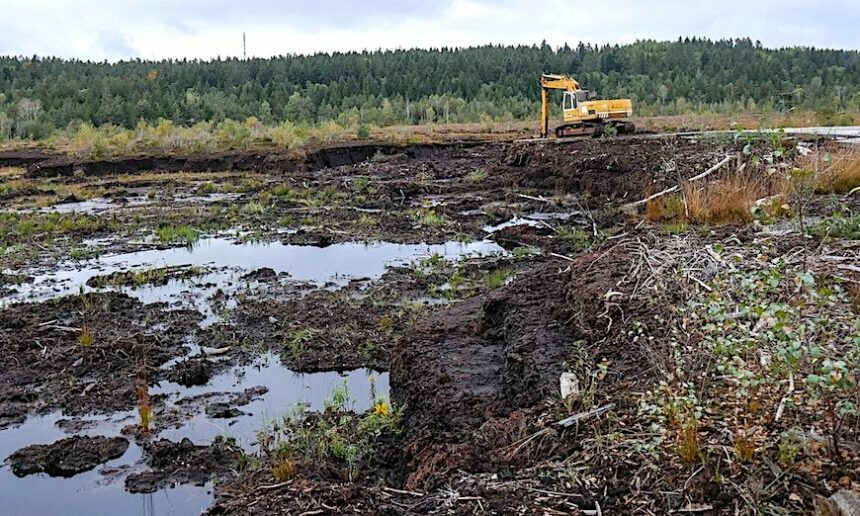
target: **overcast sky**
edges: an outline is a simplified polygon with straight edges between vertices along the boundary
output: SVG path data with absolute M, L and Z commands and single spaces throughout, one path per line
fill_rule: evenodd
M 46 55 L 111 61 L 136 57 L 144 58 L 242 56 L 242 32 L 247 32 L 248 56 L 266 57 L 291 53 L 363 49 L 462 46 L 490 43 L 531 44 L 546 40 L 554 46 L 581 41 L 597 43 L 628 43 L 640 39 L 675 39 L 679 36 L 749 37 L 771 47 L 801 45 L 822 47 L 860 49 L 860 0 L 717 0 L 363 0 L 0 0 L 0 55 Z

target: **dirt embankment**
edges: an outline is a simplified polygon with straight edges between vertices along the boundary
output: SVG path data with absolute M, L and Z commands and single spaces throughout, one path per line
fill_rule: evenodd
M 425 489 L 433 487 L 456 470 L 494 471 L 501 460 L 496 455 L 504 448 L 505 442 L 520 432 L 521 415 L 515 414 L 516 410 L 532 408 L 556 391 L 563 364 L 570 353 L 571 337 L 567 320 L 571 317 L 563 301 L 568 274 L 559 271 L 562 261 L 551 261 L 533 269 L 513 284 L 484 296 L 469 299 L 417 326 L 400 341 L 392 358 L 391 385 L 397 402 L 408 407 L 404 432 L 409 437 L 403 451 L 414 460 L 407 484 L 409 488 Z
M 8 151 L 0 152 L 0 167 L 27 167 L 42 162 L 57 158 L 57 155 L 48 154 L 40 150 L 22 150 L 18 151 Z
M 717 147 L 678 138 L 661 139 L 627 139 L 536 144 L 532 143 L 513 144 L 507 148 L 501 162 L 512 170 L 511 179 L 515 185 L 563 194 L 574 193 L 579 195 L 614 199 L 639 198 L 648 192 L 674 184 L 680 179 L 693 176 L 716 163 L 726 154 Z
M 0 166 L 27 166 L 27 177 L 46 177 L 71 176 L 77 173 L 87 176 L 99 176 L 150 171 L 174 172 L 179 171 L 201 172 L 212 171 L 277 171 L 283 173 L 305 172 L 360 163 L 374 156 L 404 153 L 413 158 L 423 156 L 442 148 L 454 146 L 458 147 L 478 145 L 478 142 L 454 142 L 442 144 L 429 144 L 406 146 L 382 144 L 360 144 L 329 147 L 308 151 L 287 152 L 255 151 L 235 152 L 186 156 L 139 156 L 92 160 L 84 160 L 71 157 L 46 155 L 39 152 L 9 152 L 0 154 Z

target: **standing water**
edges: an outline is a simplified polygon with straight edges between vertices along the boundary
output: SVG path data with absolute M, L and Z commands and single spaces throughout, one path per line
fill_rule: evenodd
M 147 303 L 160 301 L 193 306 L 202 312 L 209 323 L 217 320 L 208 298 L 219 289 L 229 291 L 253 284 L 241 276 L 261 268 L 271 268 L 281 281 L 305 282 L 320 287 L 340 287 L 357 278 L 378 279 L 390 265 L 401 265 L 436 253 L 450 260 L 468 256 L 501 253 L 502 249 L 491 241 L 440 244 L 344 243 L 321 247 L 266 243 L 234 243 L 226 238 L 207 238 L 188 248 L 158 249 L 104 256 L 81 262 L 64 262 L 55 271 L 28 271 L 33 280 L 1 300 L 0 304 L 42 300 L 94 289 L 86 285 L 91 278 L 116 272 L 130 272 L 185 265 L 201 267 L 201 275 L 185 280 L 173 279 L 162 285 L 105 288 L 122 291 Z M 165 381 L 150 390 L 150 395 L 164 395 L 166 409 L 182 406 L 182 400 L 220 393 L 240 393 L 253 387 L 265 387 L 267 391 L 240 408 L 242 414 L 228 419 L 212 419 L 199 410 L 172 426 L 161 426 L 152 439 L 191 440 L 198 445 L 210 444 L 217 436 L 230 437 L 247 452 L 254 452 L 257 431 L 299 406 L 309 410 L 319 410 L 335 388 L 346 384 L 355 411 L 370 409 L 377 397 L 388 397 L 388 374 L 365 370 L 303 374 L 286 369 L 275 354 L 265 354 L 250 366 L 237 366 L 212 378 L 206 386 L 188 388 Z M 211 486 L 182 485 L 148 494 L 132 494 L 125 490 L 124 479 L 128 474 L 146 470 L 142 448 L 132 441 L 124 456 L 67 479 L 37 474 L 19 478 L 13 475 L 7 461 L 0 469 L 0 513 L 16 515 L 64 514 L 81 516 L 129 514 L 162 515 L 197 515 L 212 503 Z M 137 421 L 135 411 L 74 419 L 82 429 L 66 432 L 56 423 L 65 418 L 60 412 L 30 418 L 20 426 L 0 431 L 0 461 L 22 447 L 37 444 L 48 444 L 73 435 L 120 436 L 122 428 Z
M 306 374 L 296 373 L 282 366 L 277 356 L 268 353 L 250 367 L 236 367 L 216 377 L 207 386 L 188 388 L 162 381 L 150 394 L 168 394 L 167 406 L 172 406 L 184 398 L 210 393 L 239 392 L 254 386 L 267 386 L 268 392 L 239 409 L 246 415 L 227 419 L 210 419 L 203 413 L 195 415 L 176 428 L 167 428 L 152 435 L 153 440 L 165 438 L 177 442 L 187 437 L 197 444 L 209 444 L 217 436 L 235 438 L 238 445 L 248 452 L 255 451 L 256 432 L 275 420 L 289 414 L 298 405 L 307 410 L 322 410 L 327 398 L 336 387 L 346 385 L 353 409 L 363 411 L 371 407 L 376 398 L 388 398 L 388 374 L 365 370 L 357 370 L 342 374 L 331 372 Z M 92 470 L 67 478 L 54 478 L 40 473 L 21 478 L 15 477 L 7 463 L 0 469 L 0 497 L 3 515 L 35 515 L 60 514 L 72 516 L 107 516 L 133 514 L 152 515 L 197 515 L 211 504 L 213 498 L 210 483 L 204 486 L 182 485 L 148 494 L 136 494 L 125 491 L 124 476 L 145 470 L 142 447 L 132 442 L 124 455 Z M 65 417 L 59 412 L 32 418 L 19 427 L 0 431 L 0 457 L 5 459 L 20 448 L 34 444 L 48 444 L 69 437 L 56 423 Z M 75 431 L 75 435 L 119 437 L 122 428 L 136 421 L 136 412 L 122 412 L 103 417 L 92 416 L 81 418 L 83 430 Z

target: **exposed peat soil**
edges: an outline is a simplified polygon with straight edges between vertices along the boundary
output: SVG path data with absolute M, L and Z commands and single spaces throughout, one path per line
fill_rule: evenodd
M 11 460 L 0 471 L 0 495 L 15 514 L 39 514 L 46 506 L 28 502 L 25 492 L 42 493 L 51 504 L 66 504 L 70 514 L 117 514 L 146 503 L 151 514 L 348 512 L 359 513 L 524 513 L 661 507 L 649 490 L 679 492 L 663 508 L 711 506 L 712 513 L 734 508 L 730 490 L 712 488 L 688 467 L 672 463 L 661 480 L 639 468 L 637 455 L 597 441 L 635 427 L 640 394 L 662 380 L 664 348 L 630 344 L 630 323 L 666 317 L 700 284 L 689 278 L 679 283 L 646 257 L 652 248 L 688 254 L 712 246 L 734 246 L 741 255 L 760 248 L 799 249 L 821 258 L 823 239 L 767 235 L 777 227 L 719 227 L 668 234 L 619 208 L 709 169 L 731 151 L 745 159 L 733 142 L 672 138 L 621 138 L 564 143 L 454 143 L 406 147 L 370 145 L 322 149 L 306 153 L 240 153 L 212 156 L 135 157 L 89 162 L 30 153 L 0 155 L 3 252 L 0 256 L 0 451 Z M 296 448 L 271 446 L 271 435 L 303 435 L 310 441 L 320 427 L 345 438 L 353 448 L 325 439 L 327 455 L 311 461 Z M 576 402 L 558 399 L 562 372 L 578 377 Z M 834 489 L 810 488 L 784 505 L 796 509 Z M 811 201 L 808 216 L 822 218 L 834 211 L 823 195 Z M 819 478 L 838 483 L 851 463 L 839 462 Z M 553 425 L 556 420 L 597 409 L 572 428 Z M 843 243 L 826 247 L 829 254 L 854 252 Z M 704 285 L 719 275 L 710 270 L 695 277 Z M 657 324 L 650 336 L 659 340 L 670 330 Z M 732 471 L 739 483 L 754 471 Z M 856 197 L 842 201 L 856 211 Z M 282 419 L 298 410 L 303 418 Z M 686 251 L 671 246 L 683 239 Z

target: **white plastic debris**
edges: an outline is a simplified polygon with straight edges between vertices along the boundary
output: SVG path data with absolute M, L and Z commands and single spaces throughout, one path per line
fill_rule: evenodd
M 560 390 L 562 399 L 565 399 L 572 395 L 579 395 L 579 387 L 577 378 L 575 374 L 570 372 L 563 372 L 560 377 Z

